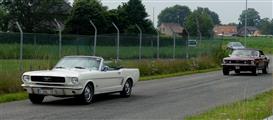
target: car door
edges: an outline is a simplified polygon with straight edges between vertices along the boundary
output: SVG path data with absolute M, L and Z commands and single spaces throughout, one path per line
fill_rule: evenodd
M 99 74 L 96 75 L 98 75 L 96 79 L 97 89 L 99 93 L 113 92 L 118 91 L 120 90 L 121 86 L 121 85 L 123 78 L 121 75 L 121 71 L 117 70 L 103 70 L 102 72 L 101 70 Z

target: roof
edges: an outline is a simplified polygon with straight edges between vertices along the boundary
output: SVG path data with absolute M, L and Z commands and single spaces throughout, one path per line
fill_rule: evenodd
M 237 27 L 236 26 L 228 25 L 217 25 L 214 27 L 214 31 L 216 29 L 237 29 Z
M 254 31 L 258 30 L 258 28 L 253 26 L 247 26 L 246 29 L 249 31 Z M 245 27 L 241 27 L 240 30 L 240 31 L 244 31 L 245 30 Z
M 173 32 L 178 33 L 183 33 L 184 28 L 179 24 L 177 23 L 163 23 L 159 26 L 163 27 L 163 26 L 172 30 Z

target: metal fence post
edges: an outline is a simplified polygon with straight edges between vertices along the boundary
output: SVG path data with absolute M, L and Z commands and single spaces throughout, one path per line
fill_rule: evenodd
M 96 50 L 97 40 L 97 28 L 91 19 L 90 22 L 93 27 L 95 31 L 94 37 L 94 41 L 93 52 L 93 56 L 97 55 L 96 54 Z
M 189 59 L 189 43 L 190 35 L 186 27 L 184 28 L 187 33 L 186 47 L 186 59 Z M 185 25 L 184 24 L 184 26 L 185 26 Z
M 59 33 L 59 58 L 61 58 L 62 52 L 62 30 L 61 26 L 57 20 L 55 18 L 54 20 L 57 25 Z
M 20 32 L 20 73 L 24 72 L 23 71 L 23 62 L 22 64 L 23 56 L 23 31 L 19 23 L 17 21 L 16 24 Z
M 139 60 L 141 60 L 142 56 L 142 31 L 140 27 L 136 24 L 136 26 L 140 33 L 139 34 L 140 38 L 139 39 Z
M 116 53 L 117 57 L 116 55 L 117 59 L 116 57 L 117 61 L 119 61 L 119 46 L 120 42 L 119 44 L 120 36 L 120 30 L 119 29 L 113 21 L 112 23 L 113 25 L 117 31 L 117 48 Z
M 176 57 L 176 34 L 173 30 L 173 59 L 177 58 Z
M 160 39 L 160 34 L 158 30 L 156 30 L 157 32 L 157 59 L 159 59 L 160 58 L 159 53 Z

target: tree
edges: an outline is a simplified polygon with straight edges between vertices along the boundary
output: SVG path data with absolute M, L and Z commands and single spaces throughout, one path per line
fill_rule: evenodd
M 0 8 L 0 31 L 7 31 L 8 25 L 7 13 L 1 6 Z
M 257 11 L 253 8 L 248 8 L 248 9 L 243 11 L 240 16 L 239 18 L 240 24 L 241 26 L 245 25 L 245 16 L 247 16 L 247 26 L 258 26 L 260 19 L 259 12 Z
M 107 11 L 107 8 L 101 5 L 103 4 L 97 0 L 78 0 L 74 1 L 72 10 L 70 15 L 65 24 L 65 31 L 66 33 L 77 34 L 92 34 L 93 29 L 89 21 L 91 19 L 94 23 L 98 29 L 98 32 L 105 32 L 107 28 L 107 21 L 105 16 Z
M 15 21 L 18 21 L 21 25 L 24 32 L 53 32 L 52 26 L 53 19 L 55 18 L 59 20 L 61 20 L 65 19 L 68 14 L 70 7 L 66 0 L 2 0 L 1 3 L 4 9 L 8 13 L 7 18 L 9 21 L 9 29 L 12 31 L 17 31 L 17 29 L 15 25 L 14 26 Z
M 273 30 L 272 29 L 273 24 L 271 22 L 269 18 L 263 18 L 265 19 L 261 19 L 259 23 L 258 27 L 262 34 L 263 34 L 267 35 L 272 34 Z
M 198 11 L 201 13 L 205 13 L 210 16 L 212 20 L 214 25 L 218 25 L 222 23 L 221 22 L 217 13 L 213 11 L 209 10 L 209 8 L 206 8 L 198 7 L 197 10 Z
M 191 34 L 189 35 L 198 36 L 199 34 L 198 32 L 200 31 L 202 36 L 210 36 L 212 34 L 213 24 L 212 18 L 205 12 L 201 12 L 197 10 L 194 11 L 194 12 L 187 17 L 185 22 L 185 26 L 189 32 Z
M 184 21 L 185 23 L 185 18 L 189 15 L 191 14 L 191 10 L 186 6 L 174 5 L 176 6 L 170 7 L 169 7 L 165 9 L 162 11 L 161 12 L 158 17 L 158 25 L 160 25 L 162 23 L 178 23 L 182 25 L 183 25 Z
M 147 19 L 148 15 L 146 11 L 145 7 L 142 3 L 141 0 L 129 0 L 128 3 L 123 4 L 120 8 L 119 12 L 121 12 L 119 17 L 121 17 L 122 18 L 124 23 L 125 23 L 126 29 L 125 27 L 125 32 L 129 33 L 131 32 L 135 32 L 135 30 L 137 30 L 135 26 L 135 24 L 138 24 L 142 29 L 144 33 L 154 33 L 155 31 L 153 25 L 151 21 Z M 134 27 L 135 29 L 131 29 Z

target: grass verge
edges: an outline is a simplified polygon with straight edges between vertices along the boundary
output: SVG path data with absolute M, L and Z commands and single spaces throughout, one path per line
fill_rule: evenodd
M 261 94 L 249 99 L 237 102 L 231 104 L 218 107 L 215 108 L 207 112 L 192 116 L 186 117 L 185 120 L 241 120 L 261 120 L 266 118 L 272 115 L 273 101 L 273 90 L 270 91 L 262 94 Z
M 27 99 L 28 96 L 26 92 L 20 92 L 18 93 L 14 93 L 4 94 L 0 95 L 0 103 L 2 103 L 14 101 L 22 100 Z

